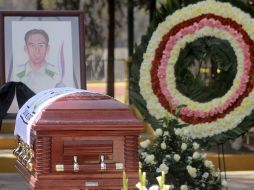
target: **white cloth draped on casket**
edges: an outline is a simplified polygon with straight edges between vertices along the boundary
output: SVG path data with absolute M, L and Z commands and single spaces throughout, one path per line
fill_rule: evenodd
M 41 112 L 44 109 L 58 99 L 73 93 L 82 92 L 87 91 L 85 90 L 72 88 L 70 87 L 65 87 L 63 88 L 55 88 L 42 91 L 38 93 L 27 101 L 21 108 L 18 112 L 17 114 L 15 128 L 14 134 L 15 136 L 19 136 L 23 141 L 29 145 L 30 145 L 30 133 L 32 125 L 32 124 L 36 122 L 37 117 Z

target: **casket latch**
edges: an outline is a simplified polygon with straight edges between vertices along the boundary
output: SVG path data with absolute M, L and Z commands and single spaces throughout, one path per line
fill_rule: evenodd
M 77 161 L 77 156 L 74 156 L 73 159 L 74 159 L 74 163 L 73 168 L 74 172 L 79 172 L 79 165 Z
M 64 170 L 64 165 L 62 164 L 57 164 L 56 167 L 56 171 L 59 172 L 63 172 Z
M 116 163 L 115 166 L 116 166 L 116 170 L 123 170 L 124 168 L 124 164 L 122 163 Z
M 102 170 L 106 170 L 106 163 L 104 161 L 104 155 L 101 155 L 100 158 L 100 169 Z

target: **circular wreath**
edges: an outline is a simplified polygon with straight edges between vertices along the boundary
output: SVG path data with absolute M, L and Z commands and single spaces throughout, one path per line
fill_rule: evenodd
M 253 89 L 254 81 L 254 73 L 252 72 L 254 68 L 254 29 L 252 26 L 254 22 L 250 15 L 237 7 L 248 8 L 247 6 L 237 1 L 223 0 L 223 2 L 212 0 L 206 0 L 191 4 L 182 8 L 174 0 L 173 7 L 168 6 L 162 7 L 162 12 L 158 13 L 147 34 L 142 40 L 141 44 L 136 50 L 132 67 L 130 81 L 130 95 L 131 103 L 135 104 L 143 115 L 145 120 L 149 121 L 155 129 L 159 119 L 168 113 L 173 116 L 178 115 L 178 106 L 186 105 L 180 110 L 179 119 L 182 124 L 182 128 L 176 129 L 177 134 L 189 136 L 189 137 L 206 141 L 222 143 L 229 139 L 234 139 L 248 130 L 253 124 L 254 93 Z M 199 76 L 202 64 L 209 62 L 211 75 L 211 79 L 208 86 L 204 85 L 204 81 Z M 191 69 L 191 65 L 194 69 L 199 74 L 194 75 Z M 245 10 L 252 14 L 252 10 Z

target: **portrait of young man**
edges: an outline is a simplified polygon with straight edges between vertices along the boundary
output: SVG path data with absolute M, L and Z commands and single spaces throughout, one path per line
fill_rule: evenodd
M 66 86 L 75 87 L 73 69 L 73 58 L 72 51 L 66 51 L 68 50 L 72 50 L 72 39 L 70 22 L 52 22 L 42 21 L 38 22 L 32 21 L 14 21 L 12 28 L 12 46 L 13 68 L 11 74 L 10 81 L 20 81 L 27 85 L 30 89 L 36 93 L 47 89 Z
M 27 31 L 24 37 L 25 44 L 24 45 L 24 51 L 26 54 L 28 59 L 24 64 L 18 65 L 17 70 L 16 77 L 22 82 L 29 86 L 33 87 L 33 90 L 37 92 L 41 89 L 52 88 L 56 85 L 54 81 L 59 81 L 59 73 L 58 68 L 54 65 L 50 63 L 45 59 L 47 55 L 50 50 L 49 41 L 49 37 L 46 31 L 39 29 L 32 29 Z

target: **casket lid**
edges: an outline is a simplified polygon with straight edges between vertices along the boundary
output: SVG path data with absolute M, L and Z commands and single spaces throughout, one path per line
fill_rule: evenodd
M 123 104 L 111 97 L 106 95 L 86 91 L 82 92 L 78 92 L 71 94 L 69 94 L 53 102 L 41 111 L 41 112 L 37 117 L 32 127 L 35 130 L 90 130 L 115 130 L 117 127 L 117 130 L 141 130 L 143 126 L 141 124 L 135 117 L 127 105 Z
M 40 92 L 28 100 L 22 107 L 17 114 L 14 135 L 19 136 L 22 140 L 28 144 L 30 144 L 31 131 L 35 132 L 52 131 L 88 131 L 86 130 L 94 131 L 99 130 L 108 131 L 112 130 L 117 131 L 130 131 L 138 133 L 143 127 L 130 110 L 127 105 L 125 105 L 106 95 L 95 93 L 80 89 L 76 89 L 68 87 L 51 89 Z

